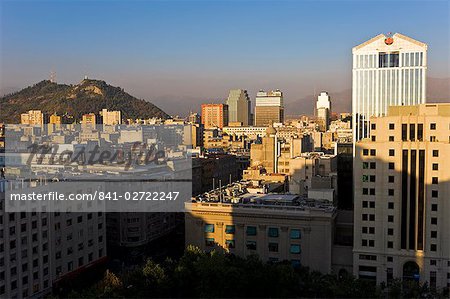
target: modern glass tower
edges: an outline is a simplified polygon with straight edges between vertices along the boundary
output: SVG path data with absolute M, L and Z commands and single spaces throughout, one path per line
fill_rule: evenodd
M 425 103 L 426 97 L 427 44 L 418 41 L 398 33 L 391 35 L 381 34 L 353 48 L 352 93 L 353 139 L 357 141 L 370 136 L 370 116 L 386 116 L 388 106 L 395 105 L 415 105 Z

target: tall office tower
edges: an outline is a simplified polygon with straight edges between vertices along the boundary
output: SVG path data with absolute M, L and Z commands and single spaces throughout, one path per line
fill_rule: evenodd
M 201 120 L 203 124 L 205 129 L 214 128 L 222 128 L 228 125 L 228 106 L 225 104 L 202 104 L 201 107 L 202 111 Z
M 109 111 L 106 109 L 102 109 L 102 110 L 100 113 L 103 119 L 103 125 L 114 125 L 121 124 L 122 122 L 121 115 L 121 111 Z
M 412 106 L 394 106 L 389 108 L 386 117 L 371 118 L 371 136 L 356 143 L 356 149 L 354 174 L 355 195 L 354 210 L 354 274 L 360 277 L 372 279 L 378 283 L 388 282 L 394 278 L 401 278 L 408 280 L 427 281 L 432 288 L 450 287 L 450 239 L 448 238 L 450 229 L 450 162 L 448 154 L 450 150 L 449 136 L 450 112 L 450 103 L 443 104 L 424 104 Z
M 278 90 L 265 92 L 266 91 L 261 90 L 258 92 L 255 100 L 255 116 L 254 114 L 255 122 L 255 126 L 269 126 L 273 123 L 280 123 L 284 122 L 284 112 L 283 93 L 277 89 Z
M 328 94 L 328 92 L 321 92 L 318 98 L 316 103 L 317 119 L 319 126 L 320 131 L 324 132 L 328 130 L 330 122 L 331 108 L 331 103 L 330 98 Z
M 22 113 L 21 116 L 21 124 L 25 124 L 35 126 L 43 126 L 44 122 L 44 116 L 41 110 L 30 110 L 26 113 Z
M 426 91 L 427 49 L 427 45 L 396 32 L 393 36 L 381 34 L 353 48 L 352 94 L 353 130 L 353 140 L 357 141 L 370 135 L 369 121 L 371 116 L 381 116 L 386 115 L 388 106 L 393 105 L 414 105 L 425 103 Z
M 251 104 L 248 94 L 246 90 L 238 89 L 230 90 L 230 92 L 226 104 L 228 105 L 229 115 L 229 122 L 238 123 L 236 122 L 242 123 L 243 126 L 247 126 L 251 124 L 250 122 Z

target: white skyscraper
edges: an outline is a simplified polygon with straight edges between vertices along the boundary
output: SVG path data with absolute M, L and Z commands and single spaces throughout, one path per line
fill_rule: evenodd
M 426 95 L 427 46 L 428 45 L 398 33 L 397 33 L 393 35 L 381 34 L 353 48 L 352 96 L 353 132 L 354 142 L 368 136 L 370 132 L 369 116 L 385 116 L 389 105 L 414 105 L 425 103 Z
M 321 92 L 319 96 L 318 97 L 316 104 L 317 118 L 318 123 L 321 131 L 325 131 L 329 129 L 328 128 L 330 121 L 331 107 L 331 103 L 330 98 L 327 92 Z

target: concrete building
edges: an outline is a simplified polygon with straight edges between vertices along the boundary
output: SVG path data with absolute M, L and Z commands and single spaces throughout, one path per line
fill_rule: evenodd
M 413 106 L 390 106 L 385 117 L 372 117 L 371 123 L 370 137 L 357 142 L 354 169 L 355 200 L 354 205 L 354 274 L 360 277 L 370 279 L 378 283 L 388 282 L 394 278 L 427 282 L 431 288 L 450 287 L 450 240 L 448 236 L 450 229 L 450 158 L 450 103 L 444 104 L 424 104 Z
M 2 225 L 0 240 L 0 298 L 25 298 L 29 297 L 36 298 L 42 297 L 51 292 L 52 288 L 68 282 L 88 269 L 92 270 L 95 265 L 106 261 L 106 230 L 104 213 L 58 213 L 35 212 L 7 213 L 3 208 L 0 212 L 0 218 Z M 4 204 L 6 183 L 11 190 L 24 188 L 27 184 L 23 182 L 10 181 L 0 178 L 0 202 Z M 27 186 L 35 188 L 37 193 L 51 191 L 51 185 L 43 185 Z M 77 190 L 67 190 L 72 193 Z
M 88 127 L 95 128 L 96 124 L 96 115 L 93 113 L 88 113 L 90 114 L 86 114 L 82 115 L 81 125 Z
M 353 127 L 353 138 L 357 141 L 370 135 L 370 128 L 369 121 L 371 116 L 385 116 L 389 105 L 414 105 L 425 103 L 426 91 L 427 51 L 427 45 L 396 32 L 393 36 L 381 34 L 353 48 L 352 95 Z
M 55 114 L 57 113 L 53 114 L 52 114 L 49 119 L 49 124 L 61 125 L 62 121 L 62 117 L 57 115 Z
M 102 116 L 103 121 L 103 125 L 114 125 L 121 124 L 122 122 L 121 115 L 121 111 L 109 111 L 106 109 L 102 109 L 102 111 L 100 111 L 100 115 Z
M 322 132 L 326 132 L 328 129 L 330 124 L 331 108 L 331 104 L 330 97 L 327 92 L 321 92 L 319 96 L 318 97 L 316 104 L 316 111 L 317 121 L 319 125 L 319 130 Z
M 248 94 L 246 90 L 238 89 L 233 89 L 235 90 L 230 90 L 230 92 L 226 102 L 228 106 L 229 120 L 230 123 L 241 123 L 242 126 L 246 126 L 251 125 L 250 121 L 251 115 L 250 117 L 251 111 L 251 103 Z
M 202 112 L 201 117 L 201 121 L 205 129 L 214 128 L 222 128 L 228 125 L 228 106 L 225 104 L 202 104 L 201 106 Z
M 44 122 L 44 115 L 41 110 L 30 110 L 26 113 L 22 113 L 21 116 L 21 124 L 24 124 L 34 126 L 43 126 Z
M 275 123 L 284 123 L 284 108 L 283 93 L 277 89 L 278 90 L 265 92 L 266 91 L 261 90 L 257 93 L 255 101 L 255 126 L 259 127 L 264 126 L 266 127 Z
M 192 244 L 204 250 L 220 249 L 244 257 L 251 254 L 257 254 L 262 260 L 274 262 L 288 260 L 295 266 L 303 265 L 327 274 L 333 271 L 332 258 L 334 227 L 336 212 L 334 206 L 311 201 L 296 195 L 282 194 L 265 194 L 247 193 L 247 185 L 252 183 L 241 182 L 225 187 L 222 191 L 216 190 L 204 195 L 193 198 L 191 202 L 185 203 L 186 212 L 185 217 L 186 245 Z

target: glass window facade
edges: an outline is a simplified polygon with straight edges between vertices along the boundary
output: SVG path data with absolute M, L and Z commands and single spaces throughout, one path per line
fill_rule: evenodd
M 205 224 L 205 232 L 209 233 L 213 233 L 214 231 L 214 224 Z
M 247 236 L 256 236 L 257 234 L 257 228 L 254 226 L 247 226 L 246 231 Z

